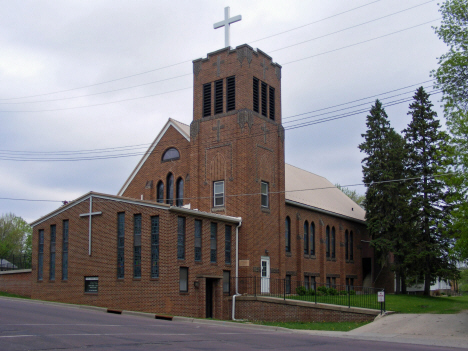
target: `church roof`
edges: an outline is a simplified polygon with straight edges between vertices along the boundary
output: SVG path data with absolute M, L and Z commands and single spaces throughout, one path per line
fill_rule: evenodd
M 365 221 L 365 210 L 359 206 L 333 184 L 325 178 L 309 172 L 288 164 L 285 164 L 285 196 L 287 204 L 303 207 L 338 216 L 363 222 Z M 302 191 L 309 188 L 310 190 Z

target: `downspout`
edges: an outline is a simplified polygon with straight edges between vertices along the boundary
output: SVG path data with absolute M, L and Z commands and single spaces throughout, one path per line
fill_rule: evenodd
M 237 227 L 236 228 L 236 266 L 235 270 L 236 274 L 235 281 L 235 293 L 232 298 L 232 320 L 236 322 L 235 315 L 235 300 L 237 296 L 241 296 L 238 291 L 238 277 L 239 269 L 238 271 L 239 257 L 239 228 L 241 227 L 242 223 L 242 219 L 240 216 L 240 221 Z

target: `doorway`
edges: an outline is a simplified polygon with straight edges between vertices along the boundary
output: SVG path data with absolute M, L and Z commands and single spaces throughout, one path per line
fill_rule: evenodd
M 261 259 L 261 292 L 262 294 L 266 294 L 270 293 L 270 257 L 266 256 L 262 256 Z
M 213 305 L 214 283 L 214 279 L 208 278 L 206 278 L 206 318 L 213 318 Z

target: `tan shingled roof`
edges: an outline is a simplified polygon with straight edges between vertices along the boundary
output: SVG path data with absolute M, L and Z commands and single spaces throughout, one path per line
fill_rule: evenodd
M 361 221 L 365 221 L 365 211 L 329 181 L 322 177 L 288 164 L 285 164 L 285 179 L 286 201 L 290 201 L 322 210 Z M 293 190 L 314 189 L 316 190 L 298 191 Z

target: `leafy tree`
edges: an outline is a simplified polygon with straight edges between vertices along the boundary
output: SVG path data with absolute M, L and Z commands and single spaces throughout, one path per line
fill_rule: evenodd
M 397 277 L 397 292 L 400 291 L 400 281 L 404 282 L 407 269 L 405 261 L 406 253 L 411 247 L 411 237 L 408 233 L 409 227 L 406 217 L 407 193 L 397 180 L 404 178 L 404 166 L 405 154 L 403 138 L 391 127 L 386 113 L 379 100 L 376 100 L 375 105 L 371 107 L 370 113 L 367 117 L 367 132 L 361 135 L 366 139 L 358 148 L 367 155 L 363 160 L 363 179 L 368 187 L 366 193 L 364 204 L 366 211 L 366 219 L 368 231 L 371 237 L 371 243 L 375 249 L 376 253 L 382 264 L 388 260 L 389 253 L 393 253 L 395 258 L 392 268 L 395 272 Z M 404 285 L 402 291 L 406 292 Z
M 365 195 L 358 194 L 356 190 L 352 190 L 346 187 L 343 187 L 339 184 L 335 184 L 335 186 L 339 189 L 346 195 L 351 199 L 357 204 L 361 207 L 364 208 L 363 205 L 364 205 Z
M 27 253 L 26 251 L 31 249 L 31 240 L 32 228 L 20 217 L 18 217 L 11 213 L 5 214 L 0 217 L 0 258 L 6 258 L 12 255 L 17 255 L 23 253 Z
M 412 116 L 411 122 L 403 132 L 406 142 L 406 147 L 408 158 L 406 166 L 406 174 L 411 180 L 407 182 L 410 198 L 411 223 L 415 223 L 418 231 L 414 234 L 417 239 L 415 249 L 411 250 L 406 260 L 410 262 L 411 266 L 424 276 L 425 283 L 424 288 L 424 294 L 429 296 L 431 283 L 436 276 L 451 279 L 456 270 L 450 251 L 452 242 L 446 229 L 450 220 L 449 214 L 451 209 L 448 200 L 447 188 L 444 182 L 444 178 L 438 176 L 444 173 L 450 150 L 448 146 L 448 135 L 440 129 L 440 124 L 436 112 L 432 110 L 432 105 L 428 95 L 421 86 L 416 92 L 408 114 Z
M 453 164 L 456 174 L 448 179 L 448 184 L 455 189 L 453 201 L 455 205 L 452 211 L 452 219 L 449 224 L 452 228 L 454 235 L 457 240 L 456 247 L 461 259 L 468 259 L 468 134 L 468 2 L 464 0 L 446 0 L 440 7 L 442 18 L 441 26 L 434 28 L 436 33 L 449 47 L 448 52 L 439 58 L 439 68 L 431 73 L 436 79 L 435 87 L 441 89 L 443 94 L 442 100 L 448 129 L 451 136 L 451 142 L 454 148 Z

